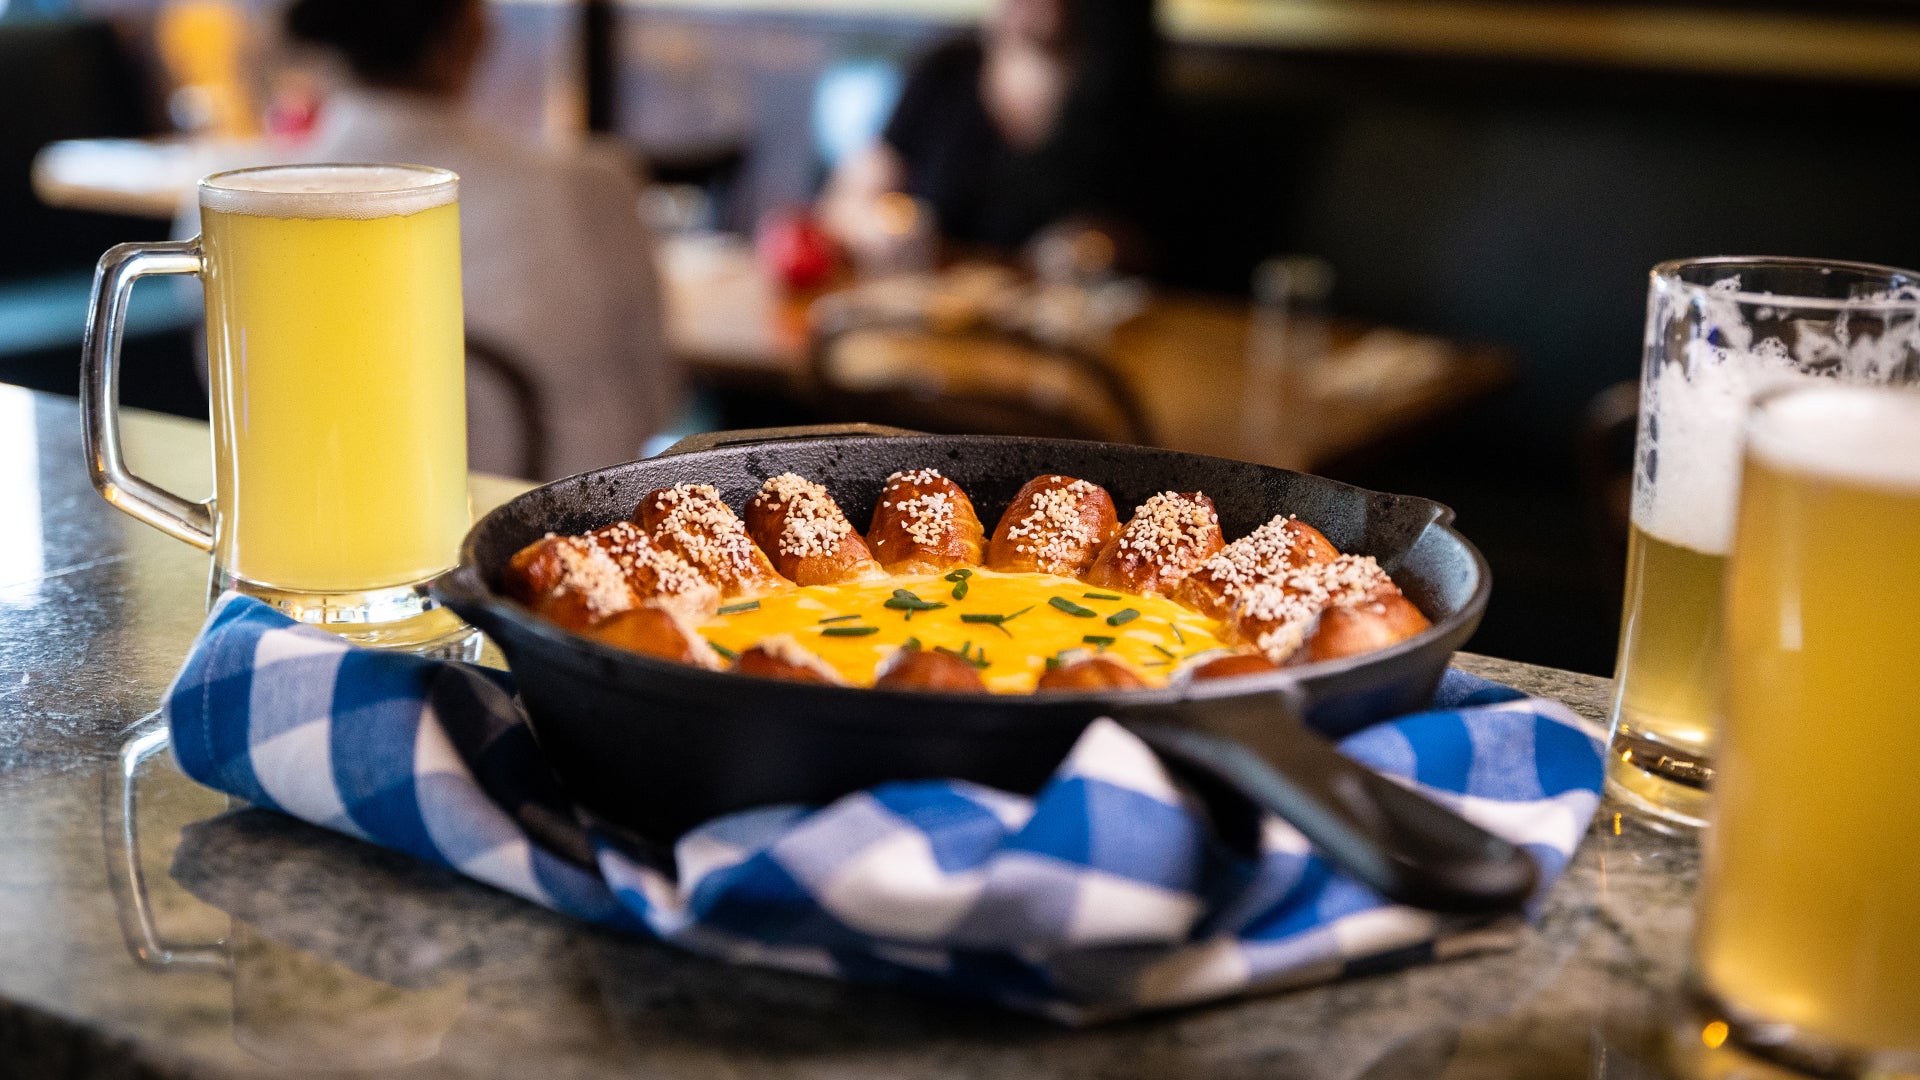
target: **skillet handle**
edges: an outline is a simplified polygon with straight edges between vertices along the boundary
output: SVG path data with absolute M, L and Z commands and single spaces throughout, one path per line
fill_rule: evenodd
M 921 435 L 926 433 L 866 422 L 748 429 L 700 433 L 689 436 L 661 451 L 656 457 L 667 457 L 740 445 L 786 442 L 809 438 L 830 437 L 876 437 Z
M 1187 703 L 1185 710 L 1241 709 L 1257 703 L 1263 712 L 1263 758 L 1237 741 L 1190 726 L 1194 719 L 1210 724 L 1212 718 L 1187 716 L 1179 723 L 1143 717 L 1121 721 L 1171 765 L 1212 782 L 1291 823 L 1337 866 L 1392 901 L 1419 908 L 1453 914 L 1492 914 L 1519 910 L 1538 884 L 1538 867 L 1523 849 L 1484 830 L 1437 803 L 1352 761 L 1301 724 L 1295 694 Z

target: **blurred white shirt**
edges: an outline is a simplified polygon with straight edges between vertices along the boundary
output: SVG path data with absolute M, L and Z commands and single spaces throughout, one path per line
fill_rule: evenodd
M 539 393 L 547 443 L 544 480 L 636 458 L 646 440 L 668 426 L 680 403 L 680 381 L 667 348 L 652 237 L 639 215 L 639 176 L 631 159 L 609 147 L 585 142 L 561 148 L 522 141 L 478 123 L 455 106 L 405 94 L 346 91 L 329 98 L 319 131 L 296 157 L 304 161 L 409 163 L 447 168 L 459 174 L 465 322 L 470 342 L 484 342 L 516 363 Z M 511 475 L 525 474 L 525 432 L 509 388 L 477 364 L 468 364 L 469 468 Z

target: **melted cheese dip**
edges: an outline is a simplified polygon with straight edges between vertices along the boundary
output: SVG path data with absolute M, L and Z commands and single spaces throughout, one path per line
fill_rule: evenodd
M 973 568 L 963 598 L 954 598 L 956 583 L 941 576 L 893 577 L 877 581 L 801 588 L 760 599 L 755 610 L 719 615 L 700 628 L 711 643 L 736 654 L 771 636 L 787 633 L 854 685 L 872 685 L 877 667 L 910 640 L 966 655 L 978 668 L 989 690 L 999 693 L 1031 693 L 1048 660 L 1070 650 L 1103 651 L 1128 663 L 1152 684 L 1160 685 L 1189 656 L 1223 647 L 1221 625 L 1170 601 L 1099 590 L 1072 579 L 1043 574 L 1006 574 Z M 899 589 L 944 608 L 908 611 L 886 606 Z M 1093 613 L 1086 616 L 1064 611 L 1048 602 L 1056 598 Z M 966 616 L 1010 616 L 998 627 L 990 622 L 964 620 Z

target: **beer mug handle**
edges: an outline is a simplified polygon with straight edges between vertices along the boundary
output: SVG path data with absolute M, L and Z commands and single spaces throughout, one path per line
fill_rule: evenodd
M 158 711 L 143 717 L 131 730 L 135 733 L 119 747 L 117 766 L 104 780 L 102 796 L 102 825 L 106 847 L 108 880 L 125 941 L 136 962 L 151 970 L 207 971 L 224 972 L 231 970 L 231 959 L 225 940 L 206 944 L 177 944 L 162 937 L 148 893 L 138 832 L 137 781 L 142 762 L 170 746 L 170 732 Z
M 80 401 L 83 422 L 83 441 L 92 482 L 101 495 L 120 510 L 180 540 L 210 552 L 214 546 L 213 519 L 208 504 L 190 501 L 140 478 L 127 468 L 121 448 L 118 408 L 119 368 L 131 289 L 139 278 L 150 275 L 201 274 L 203 261 L 198 239 L 184 242 L 128 243 L 114 246 L 100 260 L 94 281 L 82 355 Z

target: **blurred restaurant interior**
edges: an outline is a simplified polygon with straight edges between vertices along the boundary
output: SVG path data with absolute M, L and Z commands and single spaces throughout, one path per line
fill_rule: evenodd
M 1103 186 L 1102 214 L 980 214 L 957 236 L 954 185 L 967 183 L 965 151 L 945 161 L 946 189 L 902 195 L 863 170 L 882 131 L 898 146 L 909 109 L 947 136 L 942 102 L 911 93 L 925 56 L 997 19 L 1044 18 L 1048 4 L 1021 0 L 486 0 L 461 109 L 502 137 L 554 148 L 600 138 L 632 160 L 640 240 L 612 240 L 607 272 L 658 310 L 632 326 L 632 349 L 663 359 L 563 378 L 528 360 L 542 342 L 491 330 L 472 277 L 478 215 L 516 217 L 512 201 L 467 199 L 469 372 L 474 466 L 541 480 L 618 458 L 568 445 L 568 422 L 598 404 L 645 417 L 654 447 L 690 431 L 864 420 L 918 429 L 1133 440 L 1293 467 L 1449 503 L 1488 557 L 1498 588 L 1472 650 L 1593 673 L 1611 671 L 1619 618 L 1647 269 L 1660 260 L 1710 254 L 1788 254 L 1912 266 L 1920 262 L 1920 203 L 1906 195 L 1920 161 L 1920 9 L 1908 0 L 1158 0 L 1095 0 L 1079 5 L 1074 84 L 1011 78 L 1008 110 L 1078 134 L 1061 156 Z M 0 0 L 0 382 L 74 394 L 93 264 L 111 243 L 178 234 L 177 210 L 199 174 L 307 153 L 341 81 L 317 52 L 286 40 L 283 0 Z M 121 395 L 128 405 L 205 418 L 198 289 L 139 291 Z M 533 269 L 524 301 L 564 325 L 578 296 Z M 518 190 L 528 230 L 552 231 L 560 191 Z

